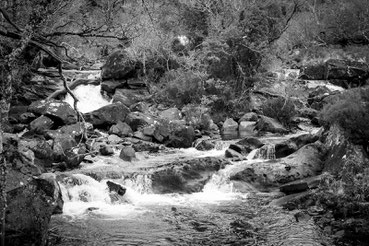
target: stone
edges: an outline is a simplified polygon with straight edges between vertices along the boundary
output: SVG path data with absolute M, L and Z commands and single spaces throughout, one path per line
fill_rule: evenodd
M 131 112 L 135 112 L 135 111 L 143 113 L 145 113 L 145 114 L 149 112 L 149 105 L 148 107 L 147 103 L 143 102 L 138 102 L 130 106 L 130 108 Z
M 136 156 L 134 148 L 130 146 L 124 146 L 121 150 L 119 157 L 123 160 L 126 161 L 131 162 L 135 160 L 136 160 Z
M 318 175 L 323 170 L 323 158 L 325 154 L 325 150 L 322 143 L 316 142 L 318 143 L 309 144 L 301 148 L 294 153 L 286 157 L 279 159 L 252 163 L 244 170 L 231 175 L 231 180 L 237 180 L 244 181 L 263 189 L 268 189 L 268 187 L 275 187 L 297 180 Z
M 137 76 L 142 65 L 137 61 L 133 60 L 126 51 L 120 50 L 115 52 L 109 56 L 106 62 L 103 66 L 101 72 L 101 76 L 102 80 L 108 80 L 112 79 L 117 80 L 126 80 L 137 77 Z
M 181 120 L 182 118 L 182 114 L 180 110 L 176 108 L 170 108 L 160 112 L 159 114 L 159 118 L 164 119 L 170 121 L 177 120 Z
M 223 123 L 222 130 L 222 135 L 223 139 L 233 139 L 238 138 L 238 123 L 232 119 L 230 118 L 229 118 Z
M 225 159 L 213 157 L 207 157 L 203 158 L 200 158 L 188 160 L 177 161 L 164 165 L 157 169 L 155 169 L 151 175 L 152 185 L 153 192 L 161 194 L 166 193 L 187 193 L 200 192 L 203 188 L 207 181 L 211 178 L 212 174 L 222 169 L 227 165 L 230 165 L 231 163 Z
M 244 121 L 252 122 L 256 122 L 258 119 L 258 114 L 257 114 L 253 112 L 249 112 L 245 114 L 239 119 L 238 123 L 240 123 Z
M 121 185 L 117 183 L 111 181 L 107 181 L 106 183 L 109 189 L 109 192 L 114 192 L 121 196 L 123 196 L 126 192 L 126 188 L 125 188 Z
M 288 195 L 290 194 L 297 193 L 305 191 L 309 189 L 308 183 L 304 181 L 299 181 L 301 180 L 297 181 L 296 181 L 289 183 L 283 185 L 279 188 L 281 192 L 283 192 Z
M 33 103 L 29 106 L 28 111 L 37 115 L 43 115 L 47 116 L 52 119 L 57 126 L 67 125 L 76 123 L 77 121 L 77 114 L 76 112 L 67 102 L 55 100 L 40 100 L 42 101 L 37 101 Z
M 121 121 L 122 122 L 126 121 L 127 116 L 130 112 L 129 108 L 126 106 L 120 103 L 112 103 L 114 104 L 107 105 L 97 110 L 84 114 L 85 120 L 86 122 L 90 122 L 94 127 L 99 127 L 104 128 L 109 127 L 114 124 L 116 124 Z
M 137 131 L 133 133 L 133 137 L 138 139 L 150 142 L 152 141 L 152 137 L 146 135 L 141 131 Z
M 324 63 L 321 63 L 317 64 L 308 64 L 300 69 L 300 77 L 298 78 L 309 80 L 323 80 L 327 79 L 326 70 L 326 66 Z
M 124 80 L 106 80 L 101 82 L 101 90 L 107 92 L 109 96 L 110 95 L 114 95 L 115 91 L 119 88 L 123 88 L 127 86 L 127 82 Z
M 172 130 L 171 130 L 167 140 L 165 141 L 165 145 L 169 147 L 180 148 L 187 148 L 192 147 L 192 144 L 195 139 L 195 131 L 193 127 L 191 126 L 182 125 L 176 124 Z
M 137 131 L 138 129 L 148 125 L 151 125 L 155 123 L 155 122 L 154 118 L 146 114 L 139 112 L 132 112 L 127 115 L 126 122 L 132 129 L 133 131 Z
M 118 136 L 114 134 L 110 134 L 112 135 L 109 135 L 107 139 L 108 143 L 113 144 L 118 144 L 123 142 L 124 140 Z
M 105 144 L 101 144 L 103 145 L 100 145 L 99 151 L 101 155 L 106 156 L 110 156 L 114 155 L 114 151 L 112 147 Z
M 63 201 L 61 188 L 60 187 L 56 179 L 56 175 L 53 173 L 42 173 L 38 178 L 38 182 L 43 188 L 47 193 L 47 195 L 53 198 L 52 201 L 54 201 L 50 204 L 54 206 L 53 213 L 54 214 L 62 214 L 63 212 L 64 201 Z
M 237 158 L 241 160 L 244 159 L 244 156 L 240 153 L 232 149 L 227 149 L 225 152 L 225 157 L 228 158 Z
M 203 137 L 201 138 L 196 140 L 194 144 L 194 147 L 198 150 L 202 151 L 206 151 L 210 150 L 215 149 L 215 144 L 214 140 L 212 140 L 207 137 Z
M 238 128 L 239 136 L 239 137 L 243 138 L 253 136 L 255 136 L 257 132 L 253 129 L 255 129 L 255 122 L 253 121 L 241 121 L 239 124 L 239 130 Z
M 128 89 L 116 89 L 114 94 L 113 97 L 113 103 L 115 103 L 119 102 L 123 104 L 128 107 L 130 107 L 135 104 L 142 101 L 145 101 L 149 96 L 148 90 L 145 88 L 143 89 L 138 89 L 134 90 Z
M 77 142 L 76 141 L 71 135 L 65 134 L 59 134 L 54 140 L 53 145 L 54 159 L 56 160 L 60 160 L 64 159 L 66 151 L 73 148 L 77 146 Z
M 240 146 L 241 146 L 241 152 L 239 153 L 243 153 L 245 155 L 249 153 L 253 150 L 260 148 L 264 145 L 259 139 L 252 137 L 247 137 L 235 143 L 235 145 Z
M 118 123 L 110 127 L 108 134 L 114 134 L 120 137 L 125 137 L 132 136 L 133 132 L 133 131 L 129 125 L 127 123 L 119 121 Z
M 289 132 L 282 124 L 275 119 L 265 116 L 260 116 L 255 126 L 255 129 L 260 132 L 260 131 L 264 132 L 277 133 L 284 134 Z
M 69 149 L 66 150 L 62 160 L 63 161 L 66 163 L 66 167 L 70 169 L 72 169 L 77 168 L 84 159 L 85 154 L 87 153 L 87 149 L 85 145 L 86 144 L 79 144 L 78 146 L 73 148 Z
M 332 174 L 337 177 L 342 177 L 344 171 L 347 167 L 351 167 L 352 164 L 355 163 L 355 172 L 362 172 L 366 168 L 369 161 L 364 149 L 363 146 L 353 144 L 347 137 L 343 129 L 335 124 L 330 127 L 328 131 L 324 142 L 325 146 L 328 151 L 326 161 L 325 159 L 324 171 L 328 172 Z
M 33 120 L 30 124 L 30 130 L 36 133 L 42 134 L 48 130 L 49 130 L 54 127 L 54 121 L 49 118 L 49 117 L 43 115 Z
M 153 136 L 155 132 L 156 128 L 155 125 L 149 125 L 144 127 L 143 126 L 142 132 L 144 135 L 149 136 Z
M 60 212 L 60 200 L 58 201 L 60 194 L 57 190 L 58 186 L 56 182 L 51 182 L 47 179 L 41 178 L 39 179 L 32 179 L 29 183 L 25 185 L 7 192 L 8 204 L 7 205 L 5 224 L 6 222 L 5 245 L 23 246 L 24 245 L 38 245 L 43 246 L 47 245 L 49 223 L 52 215 L 56 212 Z

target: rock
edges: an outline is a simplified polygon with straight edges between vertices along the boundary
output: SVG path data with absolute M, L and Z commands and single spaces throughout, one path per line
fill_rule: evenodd
M 49 117 L 43 115 L 33 120 L 30 124 L 30 130 L 36 133 L 42 134 L 48 130 L 49 130 L 54 127 L 54 121 L 49 118 Z
M 232 119 L 230 118 L 229 118 L 223 123 L 222 130 L 222 135 L 223 139 L 231 139 L 238 138 L 238 123 Z
M 55 137 L 53 144 L 54 159 L 59 161 L 63 159 L 64 159 L 66 151 L 73 148 L 77 146 L 77 142 L 76 141 L 71 135 L 65 134 L 60 134 Z
M 113 144 L 119 144 L 123 142 L 124 140 L 116 135 L 112 134 L 108 136 L 107 141 L 108 143 Z
M 176 108 L 169 108 L 159 113 L 159 118 L 164 119 L 170 121 L 176 120 L 180 120 L 182 119 L 182 115 L 181 111 Z
M 366 155 L 363 146 L 353 144 L 346 136 L 344 131 L 337 125 L 332 125 L 329 130 L 325 139 L 324 144 L 328 150 L 327 157 L 325 161 L 324 170 L 338 177 L 342 177 L 344 170 L 352 165 L 352 163 L 355 163 L 355 172 L 362 172 L 365 168 L 369 160 Z
M 191 147 L 193 142 L 195 139 L 195 132 L 192 126 L 188 126 L 176 124 L 171 131 L 169 135 L 167 140 L 165 141 L 165 145 L 169 147 L 180 148 L 187 148 Z
M 109 94 L 107 95 L 114 95 L 115 91 L 119 88 L 123 88 L 127 86 L 127 82 L 123 80 L 106 80 L 101 82 L 101 91 L 105 91 Z
M 37 101 L 33 103 L 29 106 L 28 111 L 37 115 L 43 115 L 47 116 L 52 119 L 57 126 L 67 125 L 76 123 L 77 121 L 77 114 L 75 110 L 66 102 L 55 100 L 40 100 L 42 101 Z
M 258 119 L 258 114 L 257 114 L 253 112 L 249 112 L 245 114 L 239 119 L 238 123 L 240 123 L 244 121 L 252 122 L 256 122 Z
M 130 146 L 124 146 L 121 151 L 119 156 L 122 160 L 126 161 L 131 162 L 137 159 L 136 158 L 136 157 L 134 148 Z
M 246 155 L 252 151 L 252 150 L 257 149 L 263 146 L 264 144 L 259 139 L 252 137 L 247 137 L 235 143 L 235 145 L 239 147 L 240 149 L 240 153 Z M 238 149 L 237 151 L 239 151 Z
M 201 158 L 174 162 L 161 167 L 153 171 L 151 175 L 152 183 L 152 188 L 154 193 L 188 193 L 197 192 L 201 191 L 203 187 L 206 183 L 211 177 L 213 173 L 223 168 L 231 163 L 224 159 L 217 158 L 213 157 L 204 157 L 206 158 Z
M 231 180 L 239 180 L 250 183 L 260 188 L 266 189 L 297 180 L 308 177 L 315 176 L 321 172 L 323 165 L 324 148 L 321 143 L 312 143 L 314 144 L 309 144 L 303 147 L 294 153 L 284 158 L 262 162 L 258 162 L 252 163 L 243 170 L 231 176 Z
M 283 192 L 288 195 L 290 194 L 297 193 L 305 191 L 309 189 L 307 182 L 299 180 L 300 181 L 296 181 L 288 183 L 283 185 L 279 188 L 281 192 Z
M 106 62 L 103 66 L 101 72 L 101 76 L 102 80 L 114 79 L 115 80 L 126 80 L 137 77 L 137 76 L 142 65 L 138 62 L 132 59 L 127 52 L 123 50 L 120 50 L 115 52 L 109 56 Z
M 121 121 L 122 122 L 126 121 L 127 116 L 130 112 L 129 108 L 122 104 L 118 103 L 114 103 L 114 104 L 107 105 L 99 109 L 85 114 L 84 116 L 86 121 L 91 123 L 95 127 L 109 127 L 114 124 L 116 124 Z
M 288 195 L 272 201 L 269 205 L 282 207 L 291 211 L 297 209 L 306 207 L 306 202 L 307 203 L 309 203 L 307 205 L 311 205 L 309 201 L 310 200 L 312 196 L 312 192 L 310 190 L 302 192 Z
M 150 142 L 152 141 L 152 137 L 146 135 L 142 132 L 141 131 L 137 131 L 133 133 L 133 137 L 134 137 L 141 140 Z
M 115 103 L 119 102 L 123 104 L 128 107 L 130 107 L 141 101 L 145 101 L 149 96 L 148 90 L 145 88 L 143 89 L 136 90 L 124 89 L 116 89 L 115 93 L 113 97 L 113 103 Z
M 118 123 L 112 126 L 111 127 L 109 130 L 109 134 L 114 134 L 120 137 L 125 137 L 132 136 L 133 132 L 133 131 L 130 126 L 126 123 L 124 122 L 118 121 Z
M 43 246 L 47 244 L 49 224 L 52 214 L 56 212 L 61 212 L 57 209 L 61 202 L 56 199 L 56 194 L 61 195 L 57 190 L 57 183 L 42 178 L 40 179 L 34 179 L 25 185 L 7 192 L 8 204 L 6 212 L 6 218 L 5 222 L 6 226 L 6 232 L 5 245 L 23 246 L 24 245 L 38 245 Z
M 323 80 L 327 79 L 326 70 L 326 66 L 324 63 L 321 63 L 317 64 L 309 64 L 301 68 L 300 73 L 300 77 L 301 79 L 312 80 Z
M 46 133 L 46 137 L 53 139 L 54 139 L 61 136 L 66 135 L 70 136 L 76 140 L 78 142 L 82 140 L 84 132 L 87 131 L 85 132 L 91 131 L 92 127 L 92 125 L 88 123 L 85 123 L 85 124 L 81 122 L 75 124 L 64 126 L 62 127 L 57 130 L 52 131 L 54 130 L 48 131 Z
M 159 150 L 165 149 L 165 148 L 162 144 L 154 143 L 146 141 L 138 140 L 137 142 L 133 143 L 133 147 L 136 152 L 140 152 L 147 151 L 152 153 L 156 153 L 160 151 Z
M 51 165 L 55 158 L 55 155 L 51 144 L 43 139 L 38 138 L 26 139 L 28 138 L 24 138 L 19 141 L 19 146 L 23 148 L 29 149 L 33 151 L 35 158 L 35 162 L 36 162 L 42 167 L 51 167 Z
M 121 185 L 117 183 L 111 181 L 107 181 L 106 183 L 109 189 L 109 192 L 114 192 L 121 196 L 123 196 L 126 192 L 126 188 L 125 188 Z
M 100 145 L 99 151 L 101 155 L 106 156 L 110 156 L 114 155 L 114 151 L 112 147 L 105 144 L 101 144 L 103 145 Z
M 198 150 L 202 151 L 206 151 L 210 150 L 215 149 L 215 144 L 214 140 L 212 140 L 207 137 L 208 138 L 204 137 L 203 138 L 197 139 L 194 144 L 194 147 Z
M 256 123 L 252 121 L 241 121 L 239 124 L 238 135 L 242 138 L 248 137 L 256 135 L 257 132 L 255 130 L 254 131 Z
M 239 160 L 245 159 L 244 158 L 244 156 L 240 153 L 232 149 L 227 149 L 225 152 L 225 157 L 228 158 L 235 158 Z
M 56 175 L 53 173 L 42 173 L 38 178 L 38 184 L 42 185 L 44 191 L 46 191 L 47 195 L 53 198 L 52 201 L 51 205 L 54 205 L 53 214 L 61 214 L 63 213 L 63 209 L 64 201 L 63 201 L 61 189 L 56 179 Z
M 281 123 L 274 119 L 266 116 L 260 116 L 260 117 L 255 126 L 255 129 L 259 131 L 274 133 L 279 133 L 283 134 L 288 133 L 288 131 Z
M 137 131 L 140 127 L 144 127 L 145 126 L 154 124 L 155 122 L 154 118 L 146 114 L 139 112 L 132 112 L 127 115 L 126 122 L 132 129 L 133 131 Z
M 286 140 L 286 141 L 279 143 L 275 144 L 275 156 L 277 159 L 285 157 L 297 151 L 298 147 L 295 143 L 290 140 Z
M 349 82 L 355 82 L 358 84 L 356 85 L 361 85 L 365 84 L 365 80 L 369 78 L 369 65 L 366 63 L 354 61 L 346 60 L 330 59 L 326 61 L 326 74 L 328 79 L 332 80 L 333 79 L 345 80 Z M 356 80 L 358 81 L 353 81 Z
M 144 127 L 143 126 L 142 132 L 144 135 L 149 136 L 153 136 L 155 132 L 156 128 L 155 125 L 149 125 Z
M 135 111 L 147 114 L 149 111 L 149 105 L 148 107 L 147 103 L 143 102 L 138 102 L 130 106 L 130 108 L 131 112 L 135 112 Z
M 72 169 L 77 168 L 84 159 L 85 153 L 86 155 L 87 150 L 86 146 L 83 144 L 79 144 L 78 146 L 70 149 L 67 149 L 63 157 L 63 161 L 66 163 L 66 167 L 70 169 Z

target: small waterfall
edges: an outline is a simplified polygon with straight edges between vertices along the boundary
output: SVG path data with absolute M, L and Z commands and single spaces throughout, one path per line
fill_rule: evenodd
M 248 164 L 254 157 L 258 150 L 256 149 L 255 149 L 248 154 L 247 159 L 249 160 L 236 163 L 233 165 L 229 165 L 227 166 L 223 169 L 212 175 L 211 179 L 206 184 L 203 189 L 203 193 L 232 193 L 237 192 L 232 181 L 230 179 L 231 174 L 233 173 L 240 168 L 242 169 L 242 167 Z M 254 191 L 255 190 L 250 184 L 250 191 Z
M 78 99 L 79 101 L 77 104 L 78 110 L 83 113 L 91 112 L 92 111 L 98 109 L 111 103 L 111 102 L 104 98 L 100 92 L 101 88 L 100 84 L 99 86 L 93 85 L 80 85 L 74 89 L 73 92 Z M 74 101 L 74 99 L 68 94 L 67 93 L 65 100 L 67 102 L 73 107 Z
M 257 159 L 272 160 L 276 159 L 275 152 L 275 145 L 273 144 L 267 144 L 261 147 L 262 148 L 257 149 L 257 151 L 254 158 Z

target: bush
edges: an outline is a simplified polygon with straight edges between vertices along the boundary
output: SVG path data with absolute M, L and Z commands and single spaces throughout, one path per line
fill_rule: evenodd
M 336 96 L 330 103 L 326 105 L 320 113 L 319 117 L 324 125 L 327 126 L 331 125 L 335 123 L 341 126 L 345 131 L 350 140 L 357 144 L 361 144 L 365 146 L 369 146 L 369 126 L 368 128 L 369 120 L 369 88 L 357 88 Z
M 288 127 L 290 127 L 292 122 L 292 118 L 297 114 L 294 103 L 290 100 L 287 98 L 281 97 L 280 97 L 273 99 L 269 99 L 263 104 L 261 109 L 263 114 L 266 116 L 277 119 L 278 120 L 284 125 Z
M 172 70 L 166 73 L 162 79 L 160 83 L 156 89 L 155 96 L 156 101 L 165 105 L 170 106 L 174 105 L 179 108 L 181 108 L 185 105 L 192 103 L 195 104 L 199 104 L 204 93 L 204 89 L 203 87 L 204 81 L 207 75 L 206 74 L 196 73 L 192 71 L 187 71 L 183 69 L 178 69 L 176 70 Z

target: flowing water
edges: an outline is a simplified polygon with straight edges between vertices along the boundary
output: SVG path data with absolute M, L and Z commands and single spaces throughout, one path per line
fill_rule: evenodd
M 273 143 L 260 150 L 256 150 L 249 154 L 248 160 L 236 162 L 215 173 L 205 185 L 202 192 L 190 194 L 154 194 L 151 189 L 151 177 L 144 172 L 138 172 L 128 178 L 123 174 L 128 171 L 141 170 L 173 161 L 208 156 L 224 156 L 224 151 L 231 143 L 223 141 L 218 144 L 215 150 L 203 152 L 193 149 L 183 149 L 157 155 L 145 153 L 138 156 L 138 160 L 133 163 L 124 162 L 117 157 L 96 157 L 91 164 L 83 164 L 79 170 L 75 170 L 65 173 L 69 178 L 60 183 L 64 202 L 63 214 L 54 216 L 51 221 L 51 228 L 50 245 L 57 246 L 83 246 L 148 245 L 297 245 L 322 245 L 319 231 L 311 220 L 301 223 L 296 221 L 292 213 L 267 205 L 279 193 L 259 193 L 251 186 L 239 192 L 230 180 L 230 175 L 245 168 L 252 163 L 275 157 Z M 122 185 L 127 189 L 123 197 L 108 191 L 107 181 L 113 181 Z M 101 181 L 94 180 L 91 174 L 102 177 Z

